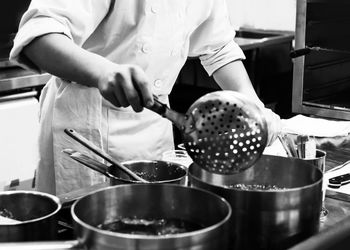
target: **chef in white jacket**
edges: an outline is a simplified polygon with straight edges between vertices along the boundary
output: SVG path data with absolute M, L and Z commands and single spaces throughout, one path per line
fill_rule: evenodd
M 263 106 L 253 88 L 241 61 L 245 56 L 233 39 L 235 34 L 228 17 L 225 0 L 32 0 L 28 10 L 24 14 L 10 54 L 11 59 L 26 67 L 39 72 L 49 72 L 53 76 L 43 89 L 40 99 L 40 119 L 39 158 L 36 180 L 37 189 L 44 192 L 60 194 L 95 184 L 105 180 L 101 175 L 78 164 L 62 153 L 63 149 L 80 147 L 63 132 L 64 128 L 73 128 L 120 161 L 142 159 L 160 159 L 162 152 L 173 148 L 172 124 L 168 120 L 145 108 L 153 103 L 153 93 L 163 102 L 168 103 L 168 96 L 180 70 L 188 57 L 199 57 L 203 66 L 209 75 L 212 75 L 222 89 L 238 91 L 247 95 L 259 105 Z M 269 123 L 269 134 L 271 139 L 279 127 L 279 117 L 266 108 L 265 113 Z

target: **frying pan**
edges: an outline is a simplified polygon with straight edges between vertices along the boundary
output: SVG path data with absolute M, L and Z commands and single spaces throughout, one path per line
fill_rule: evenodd
M 212 193 L 200 189 L 168 184 L 127 184 L 100 189 L 88 194 L 73 203 L 71 210 L 77 239 L 63 242 L 57 241 L 22 243 L 14 243 L 0 244 L 0 249 L 32 250 L 45 249 L 72 249 L 127 250 L 187 250 L 198 249 L 203 250 L 228 249 L 228 222 L 231 215 L 231 208 L 226 200 Z M 160 235 L 147 235 L 116 232 L 100 229 L 100 226 L 118 219 L 131 217 L 136 218 L 176 218 L 185 221 L 191 221 L 201 226 L 202 228 L 174 234 Z

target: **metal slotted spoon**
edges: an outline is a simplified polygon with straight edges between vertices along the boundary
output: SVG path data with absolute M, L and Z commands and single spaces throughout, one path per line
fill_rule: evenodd
M 260 157 L 267 143 L 267 125 L 261 109 L 246 97 L 238 92 L 232 91 L 216 91 L 203 96 L 193 103 L 188 110 L 185 115 L 180 114 L 161 103 L 156 98 L 155 105 L 150 109 L 170 120 L 181 130 L 186 150 L 195 163 L 208 171 L 220 174 L 233 174 L 238 173 L 252 166 Z

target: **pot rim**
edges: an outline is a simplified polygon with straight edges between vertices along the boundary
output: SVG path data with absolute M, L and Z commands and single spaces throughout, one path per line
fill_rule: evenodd
M 163 180 L 159 181 L 153 181 L 149 183 L 154 184 L 164 184 L 168 183 L 177 182 L 181 180 L 187 176 L 188 174 L 188 172 L 187 167 L 181 164 L 173 162 L 161 160 L 128 160 L 130 161 L 126 161 L 122 162 L 123 166 L 124 164 L 141 163 L 145 163 L 162 162 L 167 163 L 170 165 L 174 165 L 179 168 L 183 170 L 184 170 L 184 175 L 180 177 L 172 179 Z M 131 180 L 133 179 L 128 180 L 111 175 L 111 176 L 108 177 L 113 180 L 117 180 L 123 182 L 125 182 L 125 184 L 131 183 L 136 184 L 142 184 L 143 182 L 136 180 Z
M 232 214 L 232 210 L 231 206 L 228 201 L 224 198 L 212 192 L 195 187 L 184 186 L 178 185 L 168 184 L 164 184 L 160 185 L 152 183 L 142 183 L 138 184 L 123 184 L 99 189 L 88 194 L 74 202 L 71 208 L 71 212 L 74 222 L 100 235 L 104 235 L 108 237 L 116 237 L 125 239 L 148 240 L 165 240 L 181 238 L 186 238 L 191 237 L 198 234 L 205 234 L 213 230 L 222 226 L 230 220 Z M 228 210 L 228 211 L 224 218 L 218 222 L 210 226 L 197 230 L 189 232 L 183 233 L 164 235 L 157 236 L 151 235 L 146 235 L 128 234 L 115 232 L 99 229 L 84 222 L 76 215 L 74 211 L 76 206 L 79 202 L 83 198 L 94 194 L 99 192 L 103 192 L 107 190 L 112 189 L 122 188 L 125 186 L 144 186 L 153 185 L 158 187 L 163 186 L 169 186 L 173 188 L 183 188 L 196 190 L 200 192 L 204 192 L 214 197 L 224 203 Z
M 0 226 L 13 226 L 27 224 L 43 220 L 52 216 L 57 213 L 61 209 L 62 205 L 58 197 L 51 194 L 38 191 L 24 190 L 15 190 L 11 191 L 2 191 L 0 192 L 0 196 L 6 195 L 21 194 L 28 194 L 37 196 L 41 196 L 47 198 L 52 201 L 57 205 L 57 208 L 53 211 L 47 215 L 36 218 L 29 220 L 21 221 L 10 223 L 2 223 Z
M 310 164 L 309 163 L 310 167 L 314 167 L 321 175 L 320 179 L 312 183 L 298 187 L 285 188 L 281 189 L 273 189 L 261 190 L 257 189 L 247 190 L 244 189 L 234 188 L 228 186 L 216 184 L 204 181 L 197 176 L 193 174 L 191 170 L 194 168 L 195 164 L 191 164 L 189 167 L 188 174 L 189 182 L 191 178 L 196 180 L 206 185 L 211 186 L 216 188 L 220 188 L 226 190 L 230 190 L 238 192 L 263 193 L 274 193 L 272 194 L 279 193 L 293 192 L 300 191 L 306 189 L 310 189 L 311 187 L 316 186 L 323 182 L 324 176 L 321 170 L 320 170 L 316 167 L 315 167 Z M 204 171 L 209 174 L 215 174 L 208 171 L 202 168 L 201 169 L 201 171 Z M 197 164 L 198 168 L 200 168 L 199 166 L 198 166 Z

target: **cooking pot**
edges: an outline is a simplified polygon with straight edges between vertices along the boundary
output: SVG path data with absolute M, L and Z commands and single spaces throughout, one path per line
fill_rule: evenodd
M 125 184 L 104 188 L 91 193 L 75 201 L 71 209 L 77 240 L 62 242 L 50 242 L 6 244 L 0 244 L 0 248 L 7 249 L 38 249 L 38 245 L 42 249 L 94 249 L 103 250 L 120 249 L 157 250 L 194 249 L 199 250 L 228 249 L 228 233 L 229 219 L 231 215 L 231 207 L 225 199 L 205 190 L 177 185 L 167 184 L 160 185 L 156 184 Z M 178 219 L 184 222 L 187 221 L 200 226 L 188 231 L 173 234 L 157 235 L 148 235 L 101 229 L 101 226 L 124 218 L 133 219 L 137 218 L 147 221 L 151 219 Z
M 208 190 L 225 198 L 230 204 L 232 208 L 231 229 L 232 249 L 284 249 L 310 236 L 318 231 L 322 199 L 322 172 L 317 168 L 299 159 L 263 155 L 253 167 L 241 173 L 234 175 L 220 175 L 209 172 L 194 164 L 189 167 L 188 177 L 190 185 Z
M 137 160 L 124 162 L 123 161 L 123 165 L 127 167 L 136 173 L 143 173 L 145 178 L 151 182 L 159 184 L 165 183 L 187 185 L 187 168 L 183 165 L 178 163 L 159 160 Z M 131 178 L 119 169 L 114 168 L 111 173 L 120 181 L 126 183 L 139 183 L 139 181 L 132 180 Z
M 158 160 L 137 160 L 124 162 L 122 164 L 129 169 L 143 178 L 152 183 L 162 184 L 166 183 L 173 184 L 187 185 L 187 171 L 186 167 L 180 164 L 176 163 Z M 104 164 L 83 164 L 86 166 L 105 175 L 109 178 L 111 185 L 115 185 L 131 183 L 140 183 L 140 181 L 135 180 L 119 168 L 112 165 L 109 166 Z
M 58 198 L 52 195 L 34 191 L 4 191 L 0 193 L 0 211 L 3 216 L 14 219 L 19 222 L 8 224 L 0 223 L 0 242 L 15 241 L 28 241 L 51 240 L 56 239 L 57 225 L 56 213 L 61 209 L 61 204 Z

